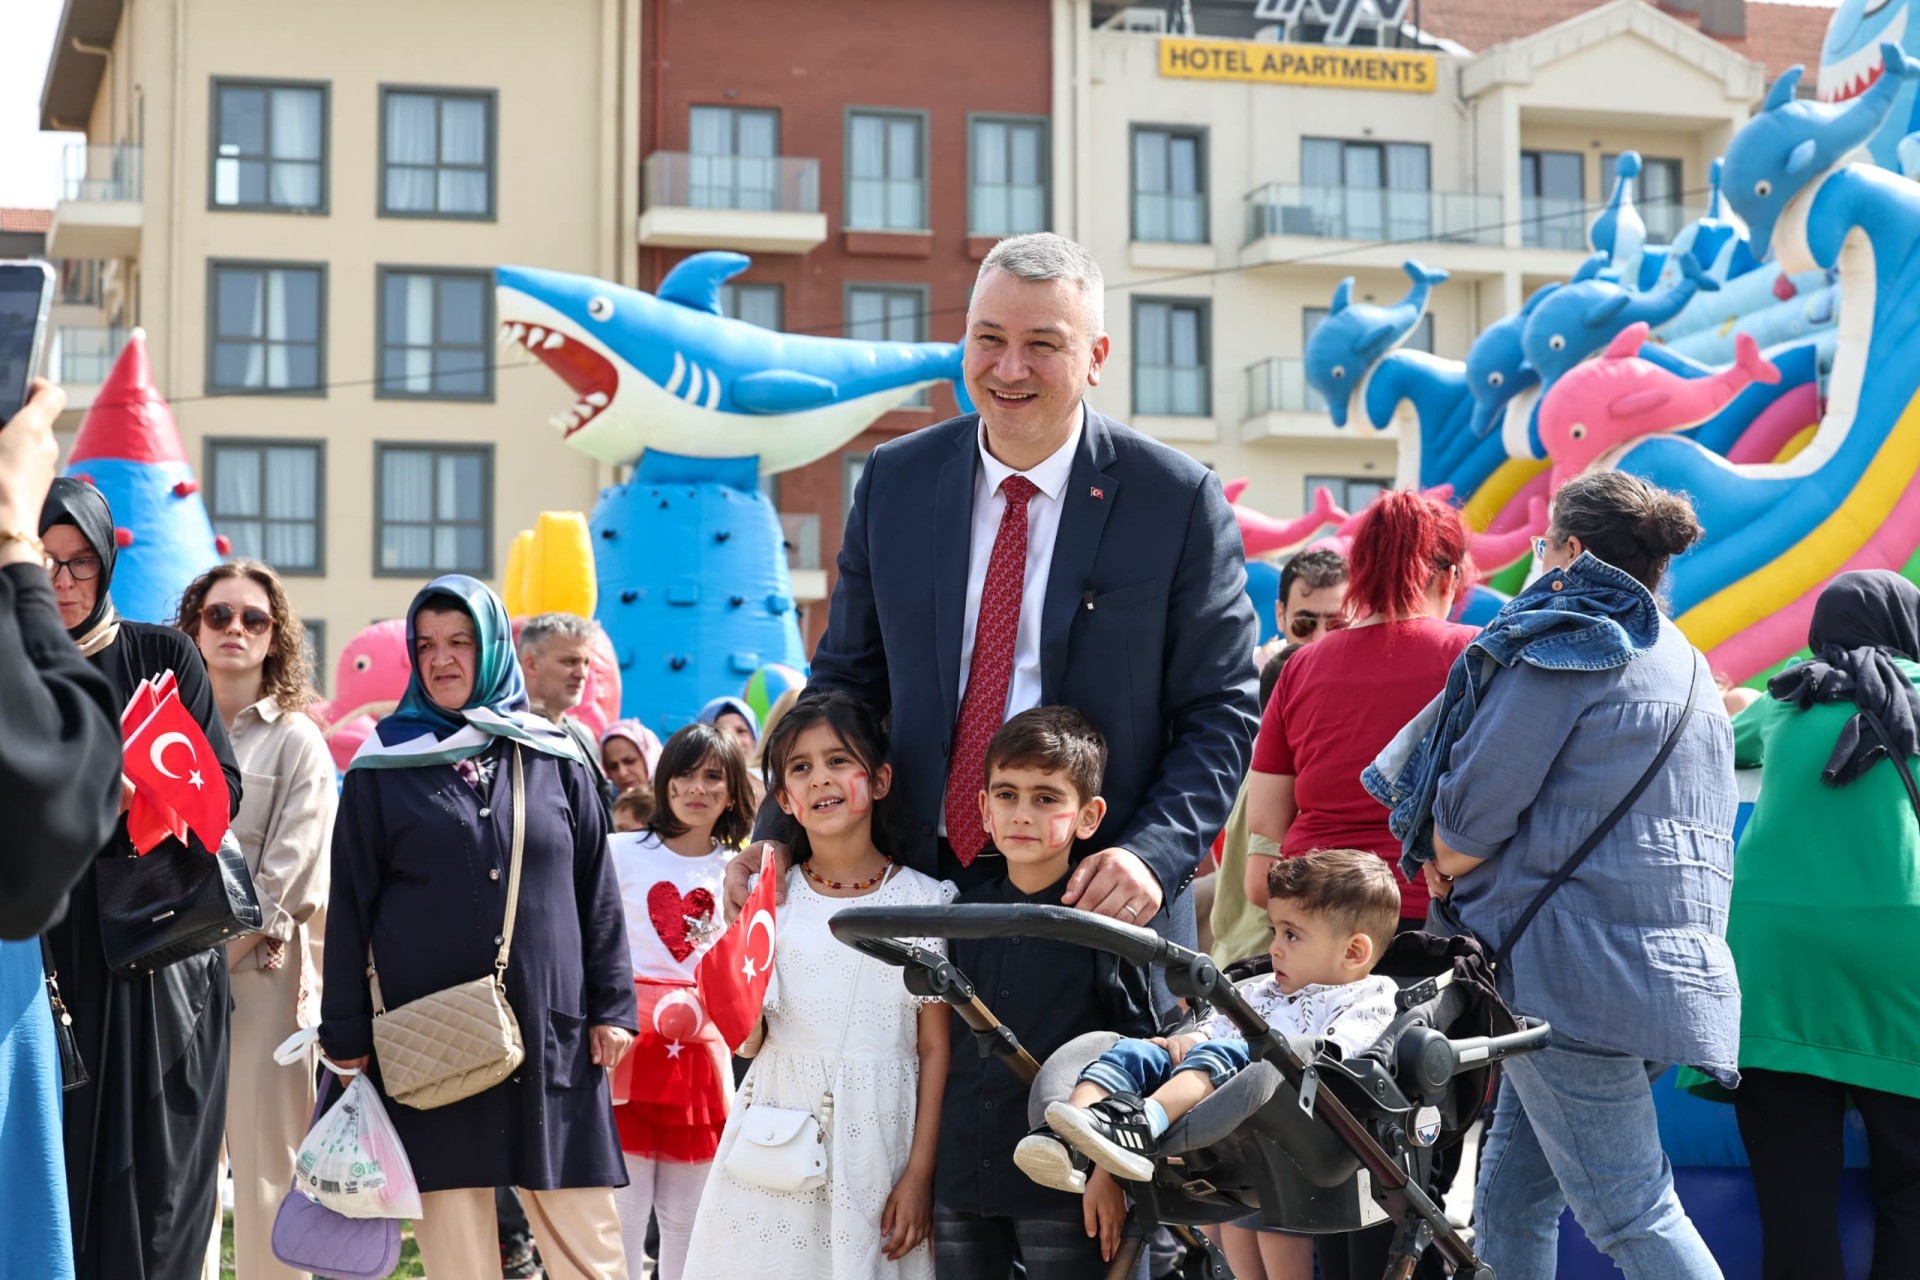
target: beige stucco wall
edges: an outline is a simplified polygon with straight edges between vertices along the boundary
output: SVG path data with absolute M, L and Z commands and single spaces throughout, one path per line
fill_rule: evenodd
M 400 613 L 420 581 L 373 574 L 375 441 L 485 443 L 493 446 L 493 573 L 497 582 L 509 538 L 546 509 L 589 510 L 609 472 L 563 445 L 547 420 L 573 399 L 563 383 L 519 353 L 501 358 L 492 404 L 376 399 L 376 266 L 483 268 L 513 262 L 606 277 L 631 273 L 635 159 L 627 159 L 637 60 L 637 0 L 405 0 L 332 0 L 324 6 L 281 0 L 130 0 L 92 119 L 93 141 L 143 141 L 146 179 L 138 314 L 129 306 L 113 320 L 146 326 L 160 388 L 172 401 L 191 461 L 203 468 L 207 439 L 227 436 L 325 439 L 325 577 L 290 580 L 301 612 L 327 623 L 328 660 L 367 621 Z M 218 258 L 326 264 L 324 396 L 207 396 L 208 260 Z M 327 82 L 327 212 L 322 215 L 214 211 L 208 208 L 212 80 L 214 76 Z M 382 84 L 477 89 L 496 92 L 496 217 L 490 221 L 378 217 L 379 100 Z

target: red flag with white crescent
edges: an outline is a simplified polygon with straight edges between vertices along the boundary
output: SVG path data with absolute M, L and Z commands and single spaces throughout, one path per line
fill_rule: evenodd
M 698 962 L 694 974 L 701 1005 L 730 1050 L 736 1050 L 750 1037 L 759 1021 L 774 964 L 777 866 L 770 851 L 764 858 L 759 880 L 736 919 Z
M 221 764 L 200 725 L 182 704 L 169 674 L 153 687 L 154 707 L 139 726 L 124 734 L 123 770 L 134 786 L 136 801 L 144 796 L 157 812 L 175 814 L 209 851 L 218 847 L 230 824 L 229 791 Z M 137 690 L 128 711 L 135 711 L 144 694 Z

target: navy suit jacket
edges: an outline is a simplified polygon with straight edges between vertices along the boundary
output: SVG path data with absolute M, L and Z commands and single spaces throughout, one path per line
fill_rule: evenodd
M 1084 850 L 1125 847 L 1144 859 L 1172 904 L 1228 817 L 1257 729 L 1254 614 L 1247 595 L 1243 542 L 1217 476 L 1194 460 L 1089 409 L 1063 502 L 1042 618 L 1042 705 L 1069 704 L 1088 716 L 1107 738 L 1106 818 Z M 937 833 L 958 709 L 961 647 L 978 453 L 979 416 L 970 413 L 888 442 L 869 455 L 848 516 L 826 631 L 814 655 L 809 687 L 846 689 L 890 717 L 895 784 L 910 820 L 906 861 L 925 873 L 937 870 Z

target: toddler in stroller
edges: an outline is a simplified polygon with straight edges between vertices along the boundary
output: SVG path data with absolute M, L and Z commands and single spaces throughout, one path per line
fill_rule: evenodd
M 1284 1036 L 1319 1038 L 1324 1052 L 1350 1059 L 1372 1046 L 1394 1021 L 1398 988 L 1392 980 L 1371 973 L 1397 929 L 1402 898 L 1392 874 L 1378 856 L 1362 851 L 1334 849 L 1274 862 L 1268 874 L 1271 973 L 1249 978 L 1237 988 L 1273 1030 Z M 1014 1161 L 1038 1183 L 1070 1191 L 1082 1180 L 1061 1140 L 1115 1176 L 1142 1183 L 1152 1179 L 1160 1139 L 1171 1127 L 1252 1062 L 1247 1039 L 1228 1016 L 1217 1012 L 1195 1030 L 1147 1039 L 1123 1038 L 1082 1069 L 1069 1098 L 1048 1104 L 1044 1115 L 1049 1132 L 1035 1132 L 1017 1147 Z
M 976 996 L 971 982 L 940 954 L 907 941 L 916 938 L 1031 937 L 1102 949 L 1138 964 L 1163 966 L 1171 989 L 1223 1016 L 1245 1037 L 1250 1062 L 1160 1135 L 1150 1180 L 1128 1183 L 1133 1204 L 1126 1242 L 1108 1275 L 1129 1275 L 1142 1238 L 1159 1225 L 1195 1226 L 1257 1217 L 1265 1225 L 1306 1233 L 1350 1232 L 1387 1220 L 1397 1224 L 1387 1280 L 1405 1280 L 1430 1246 L 1458 1277 L 1495 1278 L 1425 1190 L 1434 1147 L 1458 1139 L 1480 1113 L 1498 1060 L 1544 1047 L 1551 1034 L 1547 1024 L 1516 1018 L 1502 1005 L 1476 943 L 1415 933 L 1394 937 L 1373 972 L 1396 985 L 1395 1017 L 1371 1046 L 1352 1056 L 1325 1053 L 1319 1036 L 1278 1034 L 1233 983 L 1261 972 L 1266 961 L 1224 974 L 1205 956 L 1142 929 L 1063 906 L 960 904 L 936 907 L 849 907 L 836 915 L 830 928 L 840 940 L 902 968 L 910 991 L 949 1002 L 977 1035 L 981 1051 L 1000 1054 L 1036 1078 L 1029 1098 L 1029 1124 L 1042 1125 L 1050 1104 L 1065 1101 L 1087 1067 L 1122 1037 L 1096 1031 L 1069 1041 L 1039 1066 Z M 1209 1260 L 1211 1280 L 1231 1280 L 1223 1259 Z

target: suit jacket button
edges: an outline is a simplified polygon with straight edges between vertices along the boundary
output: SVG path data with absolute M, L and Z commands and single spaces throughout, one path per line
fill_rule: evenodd
M 494 868 L 489 871 L 489 879 L 497 881 L 500 877 L 500 873 L 498 869 Z

